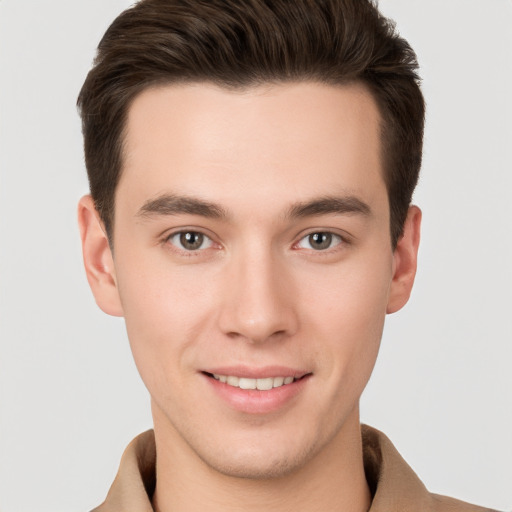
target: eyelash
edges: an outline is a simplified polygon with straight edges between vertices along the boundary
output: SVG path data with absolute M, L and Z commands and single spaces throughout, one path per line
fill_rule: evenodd
M 173 232 L 165 237 L 162 243 L 172 245 L 175 250 L 188 257 L 193 256 L 198 256 L 204 251 L 212 247 L 215 243 L 212 238 L 201 231 L 192 229 L 186 230 L 182 230 Z M 293 244 L 293 249 L 304 249 L 319 254 L 329 254 L 338 249 L 340 245 L 346 245 L 350 242 L 342 235 L 326 230 L 316 230 L 308 233 L 300 238 L 297 242 Z M 184 238 L 191 238 L 191 234 L 195 239 L 199 238 L 199 245 L 195 248 L 184 248 Z M 311 242 L 317 238 L 321 235 L 320 244 L 323 242 L 328 242 L 329 246 L 318 249 L 311 246 Z M 308 243 L 309 247 L 305 247 L 301 244 Z M 205 243 L 208 246 L 204 247 Z
M 330 231 L 319 231 L 321 230 L 311 232 L 302 237 L 293 247 L 298 247 L 318 253 L 327 253 L 331 252 L 336 249 L 339 245 L 346 244 L 347 240 L 342 236 L 338 234 L 334 233 Z M 328 247 L 323 248 L 319 249 L 311 246 L 312 239 L 318 238 L 320 235 L 320 244 L 325 243 L 327 238 Z M 307 242 L 310 247 L 303 247 L 300 243 Z M 337 242 L 333 245 L 332 244 L 333 242 Z
M 211 237 L 198 230 L 189 229 L 191 230 L 182 230 L 174 232 L 165 237 L 163 241 L 164 243 L 172 245 L 176 250 L 187 256 L 191 256 L 200 254 L 203 251 L 213 246 L 214 242 Z M 183 246 L 184 241 L 183 238 L 186 238 L 191 235 L 199 237 L 201 242 L 197 248 L 192 249 L 188 249 Z M 208 247 L 202 247 L 206 243 Z

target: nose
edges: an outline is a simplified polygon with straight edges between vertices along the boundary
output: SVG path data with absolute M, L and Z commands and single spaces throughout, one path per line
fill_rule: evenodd
M 288 337 L 296 332 L 298 325 L 298 319 L 294 305 L 293 282 L 284 262 L 275 257 L 268 251 L 259 251 L 250 255 L 246 253 L 233 258 L 225 275 L 224 298 L 219 319 L 220 329 L 227 335 L 233 338 L 240 338 L 252 343 L 262 343 L 268 340 Z

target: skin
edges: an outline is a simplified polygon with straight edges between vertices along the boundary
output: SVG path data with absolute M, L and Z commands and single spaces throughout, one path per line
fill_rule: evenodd
M 373 98 L 361 85 L 336 87 L 313 83 L 292 83 L 229 91 L 209 84 L 177 85 L 147 89 L 132 104 L 127 121 L 123 172 L 117 190 L 112 252 L 90 196 L 83 197 L 78 208 L 86 273 L 98 305 L 107 313 L 125 317 L 128 335 L 138 370 L 151 395 L 158 458 L 155 509 L 163 511 L 228 510 L 367 510 L 371 502 L 362 463 L 358 402 L 376 361 L 386 313 L 396 312 L 407 302 L 415 275 L 421 212 L 411 206 L 402 237 L 394 251 L 390 242 L 388 199 L 380 157 L 379 113 Z M 204 372 L 214 367 L 238 366 L 255 369 L 278 365 L 308 373 L 298 393 L 275 410 L 261 414 L 235 408 L 216 393 Z M 182 233 L 203 234 L 199 250 L 181 245 Z M 327 234 L 327 246 L 317 247 L 310 234 Z

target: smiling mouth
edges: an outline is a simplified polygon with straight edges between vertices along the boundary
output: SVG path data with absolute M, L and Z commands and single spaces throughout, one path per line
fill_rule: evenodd
M 211 374 L 213 373 L 204 372 L 207 376 L 230 386 L 244 390 L 256 390 L 267 391 L 272 389 L 286 386 L 305 377 L 305 376 L 297 378 L 290 376 L 285 377 L 281 376 L 262 378 L 250 378 L 227 375 Z

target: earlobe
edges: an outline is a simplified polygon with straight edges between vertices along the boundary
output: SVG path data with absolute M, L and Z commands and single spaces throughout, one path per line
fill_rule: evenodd
M 78 220 L 81 236 L 83 260 L 88 281 L 98 306 L 106 313 L 115 316 L 124 316 L 117 287 L 113 257 L 105 231 L 91 196 L 86 194 L 79 202 L 78 209 Z
M 400 310 L 408 301 L 412 288 L 416 274 L 418 250 L 420 239 L 421 217 L 421 210 L 415 206 L 410 206 L 402 235 L 398 242 L 393 255 L 393 276 L 390 289 L 390 293 L 386 312 L 389 314 Z

